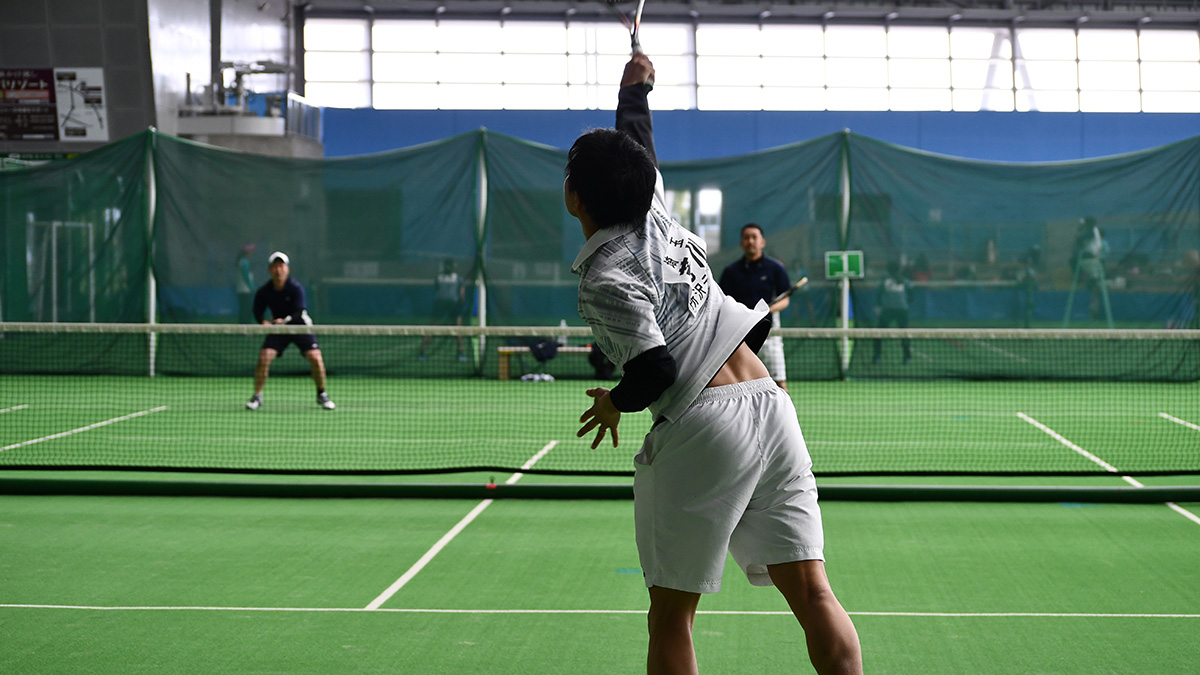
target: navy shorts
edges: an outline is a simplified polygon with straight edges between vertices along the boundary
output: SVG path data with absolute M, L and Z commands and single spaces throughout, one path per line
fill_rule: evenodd
M 274 350 L 281 355 L 289 344 L 295 343 L 303 355 L 312 350 L 319 348 L 315 334 L 291 334 L 283 335 L 273 334 L 267 336 L 262 345 L 262 349 L 270 349 Z
M 435 300 L 433 306 L 433 319 L 438 322 L 443 322 L 451 324 L 455 323 L 456 319 L 461 317 L 464 318 L 468 315 L 466 303 L 452 300 Z

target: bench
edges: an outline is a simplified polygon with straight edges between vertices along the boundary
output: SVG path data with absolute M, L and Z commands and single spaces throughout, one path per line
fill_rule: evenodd
M 498 359 L 498 380 L 509 380 L 511 375 L 510 366 L 510 359 L 513 354 L 530 353 L 530 347 L 517 345 L 506 345 L 497 347 Z M 571 353 L 588 354 L 592 351 L 590 346 L 567 345 L 557 347 L 557 354 Z

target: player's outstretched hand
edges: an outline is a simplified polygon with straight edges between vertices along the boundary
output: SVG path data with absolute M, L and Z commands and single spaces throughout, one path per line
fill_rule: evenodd
M 625 67 L 620 86 L 624 87 L 639 84 L 645 84 L 653 78 L 655 70 L 652 63 L 648 57 L 643 53 L 640 52 L 633 55 Z
M 594 399 L 592 406 L 580 416 L 580 422 L 585 425 L 577 432 L 577 437 L 582 437 L 599 426 L 599 430 L 591 446 L 593 450 L 598 448 L 607 431 L 611 431 L 613 447 L 617 447 L 619 442 L 617 428 L 620 421 L 621 413 L 613 405 L 609 396 L 609 389 L 598 387 L 586 391 L 587 395 Z

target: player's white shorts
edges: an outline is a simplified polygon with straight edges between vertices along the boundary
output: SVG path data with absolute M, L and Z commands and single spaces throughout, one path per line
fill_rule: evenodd
M 776 382 L 786 381 L 787 377 L 782 338 L 778 336 L 771 336 L 766 339 L 758 353 L 760 359 L 766 367 L 772 379 Z
M 646 585 L 700 593 L 719 591 L 728 550 L 754 585 L 771 586 L 766 565 L 804 560 L 823 560 L 823 533 L 811 463 L 790 397 L 769 378 L 706 389 L 676 422 L 660 421 L 653 426 L 635 460 L 635 516 L 637 545 Z

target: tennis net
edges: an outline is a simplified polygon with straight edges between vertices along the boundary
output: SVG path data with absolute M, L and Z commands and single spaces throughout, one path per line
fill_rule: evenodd
M 585 389 L 604 385 L 605 365 L 591 350 L 589 329 L 396 326 L 293 326 L 0 323 L 0 469 L 91 469 L 319 474 L 418 474 L 483 470 L 572 475 L 629 475 L 640 438 L 654 423 L 648 412 L 626 415 L 621 424 L 622 447 L 590 449 L 591 438 L 576 438 L 579 415 L 590 405 Z M 1200 331 L 782 329 L 788 381 L 817 475 L 987 475 L 1200 474 Z M 310 365 L 292 345 L 271 365 L 261 408 L 247 411 L 259 349 L 268 334 L 293 334 L 316 333 L 336 410 L 319 407 Z

